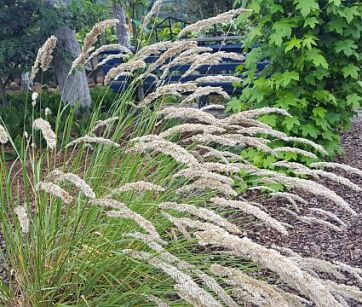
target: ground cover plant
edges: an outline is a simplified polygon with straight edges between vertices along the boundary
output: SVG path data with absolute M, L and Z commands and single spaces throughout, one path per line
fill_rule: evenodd
M 156 90 L 140 100 L 135 99 L 134 91 L 145 76 L 152 74 L 161 65 L 164 71 L 177 63 L 194 63 L 191 69 L 209 62 L 221 61 L 225 54 L 210 55 L 194 41 L 178 41 L 151 45 L 141 49 L 125 63 L 111 70 L 106 77 L 107 82 L 121 75 L 128 76 L 131 84 L 128 91 L 120 96 L 110 108 L 106 119 L 98 121 L 99 108 L 93 110 L 87 132 L 80 137 L 72 135 L 73 127 L 77 125 L 72 112 L 64 119 L 59 115 L 52 126 L 45 117 L 33 118 L 32 129 L 25 133 L 21 148 L 16 147 L 7 130 L 7 123 L 1 121 L 0 195 L 1 233 L 6 244 L 2 251 L 3 278 L 0 284 L 0 298 L 3 305 L 28 306 L 72 305 L 87 306 L 236 306 L 250 303 L 261 306 L 301 306 L 313 303 L 317 306 L 346 306 L 353 300 L 362 302 L 362 293 L 358 287 L 342 283 L 344 275 L 354 276 L 356 286 L 362 282 L 362 270 L 346 264 L 302 257 L 292 251 L 278 248 L 266 248 L 247 237 L 248 228 L 238 222 L 238 215 L 252 215 L 256 221 L 287 236 L 290 225 L 282 223 L 269 214 L 260 204 L 245 200 L 236 183 L 244 181 L 246 172 L 250 178 L 247 189 L 261 189 L 271 197 L 279 197 L 287 212 L 298 215 L 307 222 L 320 223 L 336 231 L 342 231 L 346 226 L 342 218 L 327 210 L 322 201 L 318 209 L 324 215 L 301 215 L 297 205 L 307 201 L 297 193 L 302 190 L 311 195 L 316 195 L 344 209 L 346 215 L 356 214 L 346 201 L 327 187 L 311 179 L 327 177 L 354 190 L 362 191 L 355 183 L 332 172 L 333 168 L 342 168 L 362 176 L 361 171 L 346 165 L 324 162 L 312 151 L 325 155 L 325 149 L 309 140 L 288 136 L 259 121 L 260 115 L 273 114 L 290 117 L 285 110 L 267 107 L 243 112 L 222 118 L 212 115 L 210 111 L 224 107 L 211 105 L 199 110 L 186 105 L 199 97 L 213 93 L 229 99 L 221 88 L 202 87 L 203 79 L 193 82 L 168 84 L 159 76 Z M 250 148 L 256 148 L 277 157 L 273 170 L 258 167 L 245 161 L 239 153 Z M 96 25 L 86 38 L 82 53 L 74 63 L 74 70 L 89 60 L 91 43 L 109 21 Z M 186 28 L 181 36 L 189 31 L 197 32 L 216 23 L 228 21 L 244 11 L 235 10 Z M 313 161 L 309 166 L 281 160 L 283 151 L 307 157 Z M 17 159 L 9 164 L 4 157 L 5 149 L 16 151 Z M 162 106 L 168 96 L 176 96 L 182 105 Z M 157 63 L 148 65 L 144 60 L 150 54 L 161 55 Z M 52 51 L 45 45 L 40 51 L 40 58 L 48 58 Z M 280 139 L 286 144 L 278 147 L 269 147 L 271 139 Z M 283 191 L 275 190 L 275 186 L 283 186 Z M 300 149 L 299 144 L 311 150 Z

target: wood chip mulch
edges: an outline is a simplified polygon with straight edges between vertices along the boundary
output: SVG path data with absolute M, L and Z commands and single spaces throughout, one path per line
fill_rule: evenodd
M 344 221 L 349 227 L 343 232 L 338 232 L 320 225 L 303 223 L 280 208 L 288 206 L 287 201 L 280 199 L 273 199 L 267 198 L 258 192 L 254 192 L 247 196 L 248 200 L 253 200 L 262 204 L 273 217 L 292 226 L 292 228 L 288 229 L 289 235 L 285 236 L 274 230 L 261 224 L 256 225 L 247 220 L 243 222 L 250 223 L 250 230 L 247 234 L 248 236 L 264 246 L 270 247 L 274 245 L 289 248 L 303 256 L 317 258 L 332 261 L 340 261 L 356 267 L 362 267 L 362 193 L 354 191 L 347 187 L 327 179 L 319 181 L 346 200 L 357 213 L 357 216 L 353 216 L 336 205 L 323 198 L 316 197 L 298 190 L 298 194 L 308 201 L 309 205 L 300 205 L 301 214 L 311 216 L 308 208 L 321 208 L 332 212 Z M 353 128 L 342 135 L 342 143 L 345 153 L 334 161 L 336 162 L 343 163 L 362 170 L 362 120 L 355 122 Z M 362 187 L 362 178 L 347 172 L 334 170 L 335 173 L 345 176 L 353 182 Z M 353 278 L 342 281 L 345 283 L 351 285 L 359 286 Z

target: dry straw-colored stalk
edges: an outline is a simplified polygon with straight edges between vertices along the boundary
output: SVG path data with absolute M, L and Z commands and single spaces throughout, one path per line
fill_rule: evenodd
M 109 19 L 100 22 L 96 24 L 86 36 L 84 40 L 81 52 L 77 58 L 73 61 L 72 66 L 70 73 L 75 69 L 84 65 L 87 61 L 89 57 L 89 53 L 91 52 L 93 46 L 96 42 L 100 34 L 101 34 L 109 27 L 114 27 L 119 23 L 119 19 Z
M 200 110 L 203 111 L 218 110 L 225 110 L 225 106 L 222 105 L 212 104 L 201 108 Z M 205 78 L 207 78 L 206 76 Z
M 273 129 L 269 129 L 258 127 L 246 127 L 248 128 L 243 128 L 239 130 L 238 129 L 238 133 L 251 135 L 264 134 L 277 138 L 278 138 L 287 142 L 295 142 L 307 145 L 311 147 L 324 155 L 328 155 L 328 152 L 321 145 L 317 144 L 314 142 L 303 138 L 295 137 L 290 137 L 288 136 L 284 133 Z
M 32 67 L 30 75 L 29 82 L 30 86 L 32 84 L 34 79 L 40 68 L 41 68 L 43 72 L 47 70 L 53 58 L 52 54 L 54 49 L 55 49 L 57 42 L 57 38 L 54 36 L 50 36 L 52 37 L 48 38 L 41 48 L 38 51 L 36 59 Z
M 146 64 L 143 60 L 139 59 L 134 59 L 124 63 L 123 63 L 111 69 L 106 75 L 104 79 L 104 82 L 106 85 L 110 83 L 111 80 L 116 78 L 123 73 L 127 72 L 128 73 L 132 73 L 137 70 L 146 68 Z
M 238 195 L 236 191 L 229 185 L 214 179 L 208 179 L 202 178 L 197 180 L 190 184 L 184 186 L 178 189 L 176 193 L 180 194 L 201 193 L 210 190 L 216 192 L 227 197 L 235 197 Z
M 358 175 L 361 177 L 362 177 L 362 170 L 349 166 L 349 165 L 331 162 L 317 162 L 311 164 L 311 167 L 316 168 L 327 168 L 344 170 L 344 171 Z
M 165 50 L 169 49 L 174 43 L 175 42 L 169 41 L 162 41 L 164 42 L 160 42 L 146 46 L 141 49 L 135 54 L 135 58 L 138 59 L 143 59 L 151 55 L 158 55 Z
M 234 180 L 226 176 L 211 172 L 208 171 L 203 168 L 202 163 L 200 166 L 196 167 L 188 168 L 181 170 L 174 175 L 175 178 L 184 177 L 191 178 L 189 179 L 201 178 L 205 179 L 216 180 L 229 185 L 233 184 Z
M 338 216 L 331 212 L 324 210 L 320 208 L 309 208 L 310 211 L 326 217 L 331 219 L 339 224 L 340 224 L 342 229 L 346 229 L 347 228 L 347 224 L 341 220 Z
M 206 170 L 212 172 L 214 172 L 226 174 L 234 174 L 238 173 L 241 169 L 238 165 L 230 164 L 225 164 L 214 162 L 206 162 L 202 164 L 202 167 Z
M 69 204 L 73 201 L 73 197 L 66 191 L 63 189 L 58 185 L 51 182 L 48 182 L 42 181 L 38 183 L 36 189 L 38 191 L 43 191 L 56 197 L 60 198 L 64 203 Z
M 148 69 L 149 73 L 160 67 L 170 59 L 178 55 L 184 51 L 187 50 L 197 47 L 197 42 L 195 41 L 186 41 L 188 42 L 182 41 L 176 41 L 158 58 L 156 62 L 151 64 Z
M 205 29 L 209 28 L 214 25 L 227 22 L 230 22 L 234 17 L 246 12 L 251 12 L 251 11 L 247 9 L 240 8 L 238 9 L 230 10 L 230 11 L 217 15 L 217 16 L 202 20 L 190 25 L 186 27 L 179 33 L 177 37 L 180 38 L 191 32 L 195 33 L 199 33 Z
M 52 178 L 56 183 L 65 181 L 69 182 L 75 186 L 84 193 L 85 196 L 94 200 L 96 196 L 92 188 L 81 178 L 77 175 L 72 173 L 65 173 L 58 169 L 54 170 L 50 173 L 50 178 Z
M 309 158 L 316 160 L 318 160 L 318 157 L 314 154 L 310 152 L 303 150 L 299 148 L 291 147 L 277 147 L 279 148 L 275 148 L 272 150 L 272 154 L 285 153 L 295 153 L 298 155 L 302 155 Z
M 112 146 L 118 148 L 120 148 L 120 145 L 112 140 L 101 137 L 96 137 L 87 135 L 82 137 L 81 137 L 72 141 L 66 145 L 66 148 L 83 143 L 99 144 L 104 145 Z
M 126 56 L 125 54 L 121 53 L 117 54 L 111 54 L 105 57 L 102 61 L 97 64 L 97 68 L 102 66 L 106 64 L 110 61 L 116 59 L 121 59 L 123 60 Z
M 91 54 L 87 60 L 87 62 L 88 62 L 94 58 L 107 51 L 118 51 L 122 54 L 117 54 L 123 56 L 126 54 L 132 54 L 132 51 L 130 50 L 126 47 L 119 44 L 108 44 L 102 46 L 97 49 Z M 116 54 L 112 54 L 110 55 L 114 55 Z M 108 57 L 109 56 L 105 57 L 108 58 Z M 100 64 L 97 65 L 100 66 Z
M 37 118 L 39 119 L 34 120 L 33 125 L 33 129 L 35 130 L 39 130 L 42 132 L 43 136 L 47 143 L 47 145 L 50 149 L 54 149 L 56 147 L 57 141 L 56 135 L 52 129 L 50 123 L 47 121 L 41 118 Z
M 346 186 L 358 192 L 361 192 L 362 190 L 359 186 L 352 182 L 348 179 L 330 172 L 322 171 L 324 170 L 317 170 L 311 169 L 303 165 L 303 164 L 287 162 L 283 161 L 280 161 L 273 164 L 276 166 L 280 166 L 290 168 L 294 170 L 296 174 L 303 174 L 312 176 L 316 178 L 323 177 L 338 183 Z
M 225 100 L 229 101 L 231 99 L 227 92 L 224 91 L 222 87 L 204 86 L 206 87 L 201 87 L 196 89 L 192 94 L 188 95 L 185 99 L 181 101 L 181 105 L 189 103 L 192 103 L 193 101 L 198 99 L 204 96 L 208 96 L 212 94 L 216 94 L 222 96 Z
M 95 126 L 91 129 L 91 133 L 95 133 L 97 131 L 101 128 L 106 127 L 106 128 L 111 127 L 112 127 L 115 122 L 119 120 L 119 116 L 115 116 L 104 120 L 97 121 Z
M 225 146 L 232 147 L 238 146 L 238 144 L 239 144 L 237 140 L 226 137 L 223 135 L 213 135 L 208 133 L 204 133 L 204 134 L 195 135 L 183 141 L 186 142 L 191 141 L 198 144 L 207 144 L 214 143 Z
M 184 83 L 176 83 L 164 85 L 156 88 L 156 90 L 145 97 L 139 105 L 139 107 L 142 107 L 147 106 L 153 102 L 155 100 L 161 97 L 168 95 L 172 95 L 180 97 L 182 97 L 181 93 L 192 92 L 196 91 L 199 87 L 193 82 L 188 82 Z
M 187 133 L 200 132 L 213 134 L 214 133 L 221 133 L 225 132 L 225 129 L 215 126 L 211 125 L 197 124 L 182 124 L 173 127 L 159 134 L 160 137 L 165 138 L 169 137 L 175 134 Z
M 357 214 L 344 199 L 339 196 L 333 191 L 320 184 L 316 182 L 304 179 L 293 177 L 289 177 L 284 175 L 280 173 L 275 172 L 266 170 L 261 170 L 254 172 L 258 175 L 262 176 L 262 180 L 269 179 L 264 176 L 270 176 L 274 180 L 284 184 L 289 185 L 295 188 L 298 188 L 315 195 L 324 197 L 332 201 L 353 215 L 357 215 Z
M 107 212 L 107 216 L 117 218 L 126 219 L 130 219 L 137 223 L 137 224 L 149 234 L 156 240 L 160 240 L 161 239 L 156 229 L 152 223 L 146 219 L 141 215 L 135 212 L 130 209 L 124 204 L 115 200 L 107 198 L 102 199 L 98 199 L 93 201 L 94 204 L 100 206 L 115 209 Z
M 166 202 L 159 205 L 160 208 L 166 210 L 172 210 L 176 211 L 190 214 L 202 219 L 206 220 L 214 224 L 224 228 L 230 232 L 236 234 L 241 234 L 241 232 L 237 226 L 229 222 L 218 214 L 208 209 L 204 208 L 200 208 L 192 205 L 184 204 L 180 204 L 173 202 Z
M 158 113 L 161 117 L 163 115 L 165 120 L 178 118 L 180 119 L 187 120 L 191 120 L 203 123 L 212 124 L 210 125 L 220 126 L 220 121 L 214 116 L 206 112 L 199 110 L 200 109 L 181 107 L 167 107 L 162 110 Z
M 158 307 L 169 307 L 169 305 L 159 298 L 153 295 L 147 295 L 146 297 L 148 301 L 155 303 Z
M 26 208 L 23 206 L 19 206 L 15 208 L 14 211 L 17 216 L 22 232 L 22 233 L 27 234 L 29 231 L 29 226 L 30 222 L 28 216 Z
M 327 221 L 319 219 L 320 218 L 309 216 L 302 216 L 290 210 L 285 208 L 280 208 L 284 211 L 292 215 L 296 219 L 304 223 L 312 225 L 314 224 L 324 226 L 322 227 L 326 227 L 334 231 L 341 232 L 344 230 L 342 228 L 331 223 Z
M 208 83 L 214 83 L 233 82 L 237 83 L 241 82 L 242 79 L 237 77 L 224 75 L 217 75 L 213 76 L 209 76 L 201 77 L 196 79 L 195 82 L 199 84 Z
M 178 145 L 168 141 L 161 138 L 157 138 L 159 139 L 154 139 L 148 142 L 138 142 L 129 150 L 132 151 L 142 153 L 149 151 L 159 152 L 166 155 L 170 156 L 178 162 L 183 163 L 189 165 L 193 165 L 198 164 L 197 159 L 186 150 L 182 147 Z
M 234 235 L 229 234 L 221 228 L 216 226 L 213 226 L 206 230 L 196 233 L 197 238 L 199 239 L 201 244 L 211 244 L 226 248 L 233 254 L 239 256 L 247 256 L 260 265 L 278 274 L 283 281 L 309 298 L 319 307 L 341 306 L 328 286 L 321 280 L 314 277 L 308 273 L 303 271 L 291 260 L 274 250 L 266 248 L 254 242 L 247 238 L 240 238 Z
M 184 78 L 190 75 L 195 72 L 198 68 L 204 65 L 216 65 L 226 60 L 242 61 L 246 58 L 244 56 L 238 53 L 230 52 L 219 51 L 215 53 L 206 53 L 196 56 L 190 67 L 182 76 Z
M 163 0 L 157 0 L 154 4 L 151 9 L 145 17 L 143 23 L 143 27 L 146 28 L 149 24 L 152 18 L 153 17 L 158 15 L 163 2 Z
M 162 192 L 166 191 L 164 190 L 166 189 L 158 185 L 156 185 L 150 182 L 142 181 L 136 181 L 138 182 L 134 182 L 126 183 L 126 184 L 122 186 L 112 190 L 109 195 L 115 195 L 131 191 L 142 192 L 149 191 Z
M 206 274 L 192 265 L 180 259 L 172 254 L 168 252 L 158 243 L 153 241 L 152 237 L 139 233 L 133 233 L 128 235 L 129 236 L 142 241 L 151 249 L 157 253 L 161 260 L 165 262 L 176 266 L 179 270 L 187 272 L 197 276 L 200 280 L 220 298 L 227 306 L 232 307 L 236 307 L 238 306 L 234 301 L 225 291 L 213 277 Z
M 131 250 L 125 250 L 124 252 L 128 255 L 136 259 L 144 261 L 156 268 L 162 270 L 166 274 L 170 276 L 179 286 L 183 293 L 187 294 L 187 300 L 197 304 L 193 306 L 216 307 L 221 307 L 222 305 L 216 300 L 206 291 L 197 285 L 190 276 L 177 269 L 176 267 L 165 262 L 155 257 L 149 253 Z
M 0 144 L 5 144 L 9 141 L 9 137 L 7 132 L 5 128 L 0 124 Z
M 284 226 L 277 220 L 272 217 L 267 213 L 263 211 L 257 207 L 247 202 L 243 201 L 228 200 L 221 198 L 212 198 L 211 200 L 215 205 L 223 207 L 228 207 L 232 208 L 237 209 L 247 214 L 253 215 L 253 216 L 262 221 L 267 225 L 277 230 L 283 234 L 288 236 L 288 232 Z
M 288 307 L 292 306 L 299 307 L 304 307 L 303 299 L 299 297 L 286 292 L 279 288 L 271 285 L 264 281 L 258 280 L 244 273 L 240 270 L 215 264 L 210 267 L 212 272 L 220 277 L 226 278 L 225 277 L 229 278 L 229 283 L 236 287 L 240 288 L 247 292 L 248 294 L 247 298 L 250 298 L 248 303 L 254 304 L 258 306 L 273 306 Z
M 228 118 L 229 121 L 232 122 L 236 119 L 240 117 L 243 118 L 253 118 L 258 117 L 262 115 L 274 113 L 279 114 L 285 116 L 291 117 L 290 113 L 289 113 L 285 110 L 280 108 L 268 107 L 265 107 L 261 108 L 252 110 L 244 111 L 233 115 Z
M 201 155 L 206 158 L 213 157 L 218 159 L 227 164 L 231 163 L 231 161 L 235 162 L 240 162 L 247 163 L 242 157 L 238 155 L 228 151 L 221 151 L 208 146 L 199 145 L 198 144 L 197 149 L 203 150 L 207 150 L 208 152 Z

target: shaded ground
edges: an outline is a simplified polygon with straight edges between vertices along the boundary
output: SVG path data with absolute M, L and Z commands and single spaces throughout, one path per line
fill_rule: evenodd
M 358 214 L 357 216 L 352 216 L 342 209 L 322 198 L 318 198 L 301 192 L 298 194 L 308 200 L 309 204 L 300 206 L 302 214 L 307 215 L 309 212 L 308 207 L 320 208 L 328 210 L 334 213 L 347 223 L 348 227 L 345 232 L 337 232 L 320 225 L 309 225 L 298 220 L 280 208 L 287 206 L 286 201 L 282 199 L 278 199 L 268 200 L 259 193 L 252 193 L 248 198 L 262 203 L 271 215 L 279 220 L 287 223 L 293 226 L 289 231 L 289 236 L 284 236 L 273 230 L 262 225 L 251 226 L 251 231 L 247 233 L 249 237 L 266 246 L 276 245 L 289 248 L 304 256 L 314 257 L 327 260 L 338 260 L 357 267 L 362 267 L 362 193 L 354 191 L 342 185 L 326 179 L 323 184 L 344 198 Z M 358 120 L 352 129 L 343 135 L 343 146 L 345 151 L 344 155 L 336 159 L 336 162 L 347 164 L 357 168 L 362 169 L 362 120 Z M 362 178 L 346 172 L 341 172 L 335 171 L 335 172 L 348 178 L 355 183 L 362 187 Z M 346 280 L 346 284 L 353 284 L 352 280 Z

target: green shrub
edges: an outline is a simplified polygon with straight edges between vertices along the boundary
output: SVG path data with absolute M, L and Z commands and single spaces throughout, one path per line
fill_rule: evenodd
M 349 127 L 354 108 L 359 108 L 362 98 L 361 66 L 362 28 L 362 6 L 360 1 L 345 1 L 289 0 L 285 1 L 263 0 L 246 1 L 254 13 L 250 17 L 255 27 L 246 37 L 245 45 L 249 53 L 244 67 L 245 81 L 242 85 L 246 88 L 239 99 L 234 99 L 229 105 L 229 110 L 238 111 L 255 107 L 274 106 L 288 110 L 295 117 L 280 119 L 274 115 L 268 115 L 263 118 L 265 122 L 292 135 L 299 135 L 315 140 L 324 146 L 332 155 L 340 152 L 338 132 Z M 257 62 L 266 59 L 271 62 L 261 74 L 257 69 Z

